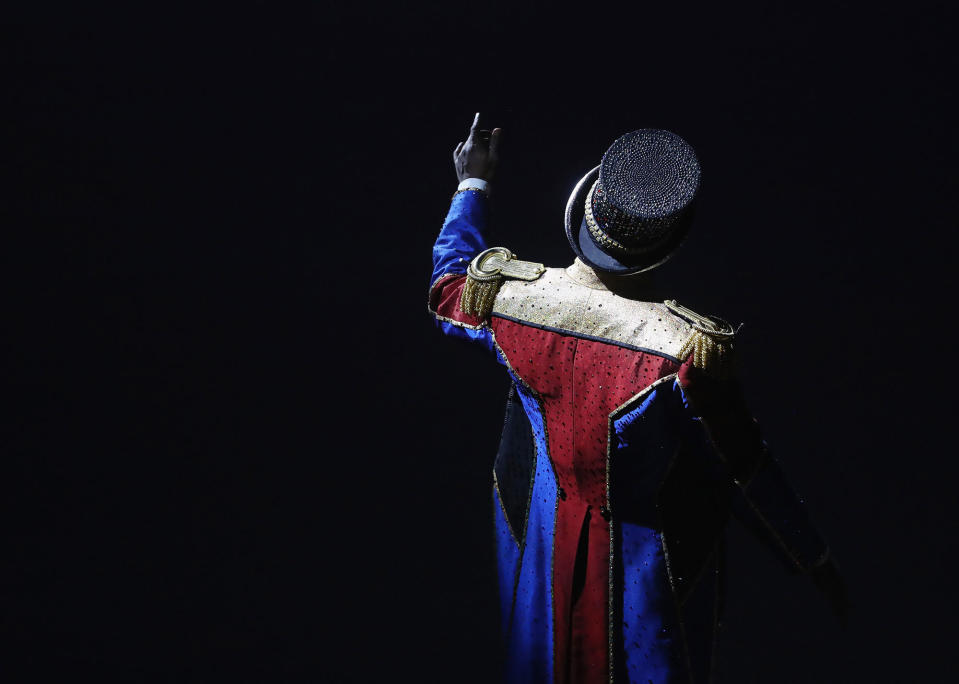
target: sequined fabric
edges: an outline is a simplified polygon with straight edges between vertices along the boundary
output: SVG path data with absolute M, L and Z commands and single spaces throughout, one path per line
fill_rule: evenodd
M 558 659 L 554 682 L 600 681 L 609 673 L 608 630 L 610 587 L 610 509 L 607 493 L 608 452 L 610 431 L 608 416 L 644 388 L 678 369 L 679 363 L 661 356 L 607 343 L 533 327 L 493 315 L 491 324 L 497 343 L 510 367 L 540 401 L 548 438 L 547 452 L 560 493 L 556 509 L 553 540 L 553 612 L 557 627 L 553 638 Z M 647 530 L 655 528 L 651 519 L 641 521 Z M 660 470 L 665 472 L 666 456 L 660 459 Z
M 597 340 L 678 360 L 679 353 L 694 332 L 688 323 L 670 313 L 662 303 L 631 300 L 609 291 L 595 275 L 585 277 L 583 270 L 589 270 L 581 261 L 567 269 L 551 268 L 539 279 L 531 282 L 511 281 L 503 283 L 493 309 L 493 317 L 508 318 L 529 325 Z
M 514 391 L 492 480 L 503 636 L 506 647 L 506 681 L 519 683 L 710 682 L 720 600 L 723 529 L 731 510 L 762 531 L 797 570 L 808 570 L 825 557 L 826 549 L 770 456 L 733 380 L 714 378 L 694 363 L 690 340 L 701 332 L 660 303 L 631 300 L 612 293 L 588 266 L 577 259 L 568 269 L 552 268 L 535 281 L 503 281 L 489 317 L 463 313 L 460 304 L 468 261 L 485 248 L 486 196 L 472 192 L 457 194 L 435 246 L 429 309 L 446 334 L 474 341 L 489 349 L 513 380 Z
M 629 254 L 640 254 L 654 250 L 667 241 L 676 222 L 680 220 L 695 196 L 700 182 L 700 164 L 691 146 L 680 137 L 668 131 L 653 129 L 641 129 L 624 135 L 617 139 L 603 156 L 598 178 L 587 199 L 586 219 L 593 237 L 607 250 Z

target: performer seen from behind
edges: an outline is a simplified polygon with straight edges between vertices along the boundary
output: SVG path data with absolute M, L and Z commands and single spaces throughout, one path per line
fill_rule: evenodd
M 506 422 L 493 471 L 494 510 L 507 682 L 567 683 L 712 681 L 722 594 L 724 529 L 732 513 L 797 572 L 811 575 L 842 617 L 846 608 L 843 585 L 831 555 L 767 447 L 745 403 L 734 369 L 735 330 L 727 321 L 654 296 L 649 273 L 674 253 L 689 231 L 701 173 L 699 158 L 687 141 L 666 130 L 640 129 L 619 137 L 571 192 L 565 212 L 565 233 L 576 258 L 564 269 L 518 259 L 508 248 L 486 245 L 490 185 L 497 163 L 501 130 L 482 130 L 477 113 L 466 139 L 454 149 L 454 165 L 460 183 L 434 247 L 429 309 L 443 333 L 485 346 L 512 379 Z

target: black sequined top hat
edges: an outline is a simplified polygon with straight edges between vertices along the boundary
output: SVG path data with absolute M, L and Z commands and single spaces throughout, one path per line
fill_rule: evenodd
M 700 184 L 700 164 L 692 147 L 683 139 L 669 131 L 654 129 L 642 129 L 625 134 L 617 139 L 603 156 L 601 163 L 580 180 L 569 199 L 564 217 L 567 237 L 575 253 L 589 266 L 600 271 L 622 275 L 633 274 L 652 269 L 668 259 L 686 237 L 692 217 L 692 205 Z

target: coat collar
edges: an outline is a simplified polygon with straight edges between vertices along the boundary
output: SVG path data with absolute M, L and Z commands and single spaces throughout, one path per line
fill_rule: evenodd
M 609 289 L 598 277 L 595 272 L 578 257 L 577 257 L 571 265 L 565 269 L 567 276 L 575 282 L 592 289 L 605 290 Z

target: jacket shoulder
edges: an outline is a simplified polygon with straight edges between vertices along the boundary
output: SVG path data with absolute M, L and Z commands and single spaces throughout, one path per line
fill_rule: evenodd
M 733 372 L 735 330 L 729 322 L 717 316 L 700 314 L 680 304 L 675 300 L 666 300 L 663 304 L 672 317 L 686 323 L 689 327 L 689 334 L 678 355 L 681 360 L 688 361 L 694 366 L 718 377 L 726 377 Z
M 673 314 L 664 303 L 636 300 L 623 297 L 605 289 L 592 288 L 572 279 L 564 268 L 546 268 L 541 277 L 534 281 L 514 281 L 504 282 L 497 295 L 492 311 L 493 316 L 513 320 L 524 324 L 588 338 L 680 360 L 686 344 L 696 331 L 688 320 Z

